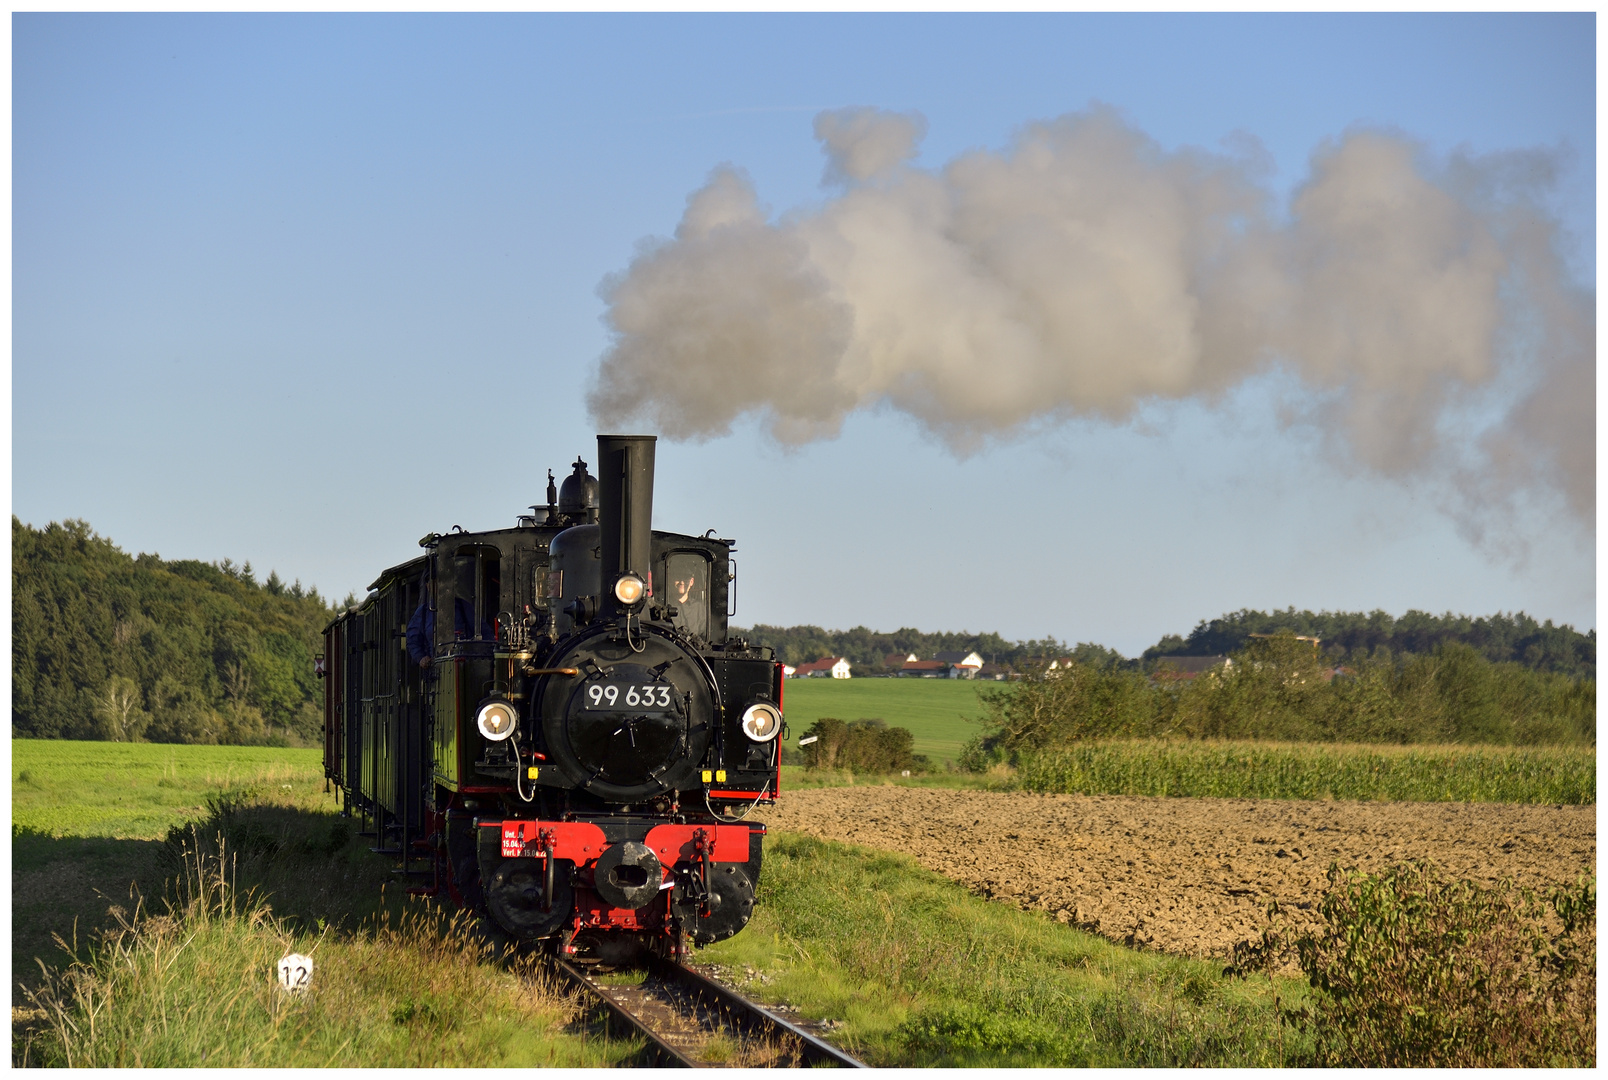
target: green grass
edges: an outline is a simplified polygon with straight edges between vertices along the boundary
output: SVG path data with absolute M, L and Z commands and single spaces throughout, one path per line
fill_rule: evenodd
M 71 951 L 56 946 L 55 939 L 84 943 L 96 932 L 116 925 L 114 908 L 132 912 L 137 896 L 160 898 L 169 870 L 159 864 L 163 838 L 173 826 L 207 818 L 209 800 L 252 795 L 333 820 L 338 805 L 324 793 L 320 750 L 12 739 L 12 982 L 35 986 L 42 977 L 39 961 L 57 969 L 69 963 Z
M 1466 746 L 1412 746 L 1124 740 L 1083 743 L 1067 749 L 1024 755 L 1016 779 L 1022 789 L 1040 792 L 1125 795 L 1451 802 L 1487 802 L 1594 805 L 1596 769 L 1593 749 Z
M 321 749 L 300 749 L 12 739 L 12 824 L 56 837 L 160 838 L 174 825 L 205 816 L 207 797 L 250 792 L 275 793 L 290 801 L 316 796 L 324 803 Z
M 13 969 L 32 968 L 21 1021 L 14 1021 L 14 1059 L 87 1065 L 423 1066 L 601 1065 L 620 1061 L 632 1048 L 576 1032 L 570 1003 L 530 982 L 529 973 L 489 963 L 464 928 L 401 896 L 389 861 L 373 856 L 321 787 L 316 751 L 14 742 Z M 1221 964 L 1127 949 L 1048 918 L 979 898 L 905 857 L 778 832 L 767 840 L 759 907 L 743 934 L 699 953 L 759 1000 L 790 1004 L 811 1019 L 836 1021 L 832 1035 L 873 1064 L 885 1066 L 1140 1065 L 1272 1066 L 1311 1059 L 1312 1045 L 1278 1016 L 1310 999 L 1299 979 L 1224 976 Z M 1562 751 L 1199 743 L 1104 743 L 1078 747 L 1080 774 L 1120 793 L 1365 797 L 1411 775 L 1407 797 L 1434 797 L 1433 785 L 1474 798 L 1548 794 L 1541 802 L 1594 801 L 1593 754 Z M 230 793 L 250 805 L 206 819 L 236 853 L 234 890 L 172 892 L 176 847 L 165 826 L 206 817 L 208 803 Z M 307 1001 L 285 1000 L 270 980 L 271 962 L 290 948 L 315 955 L 319 990 Z M 70 937 L 76 915 L 81 965 L 72 979 L 43 979 L 33 958 L 59 967 L 67 958 L 48 945 L 50 926 Z M 135 918 L 135 885 L 149 914 L 166 889 L 177 905 L 169 917 Z M 947 775 L 955 783 L 996 787 L 1002 778 Z M 96 927 L 112 933 L 95 952 L 83 947 Z
M 783 702 L 793 746 L 811 723 L 824 716 L 847 721 L 880 717 L 891 727 L 904 727 L 914 734 L 914 751 L 936 761 L 955 761 L 963 744 L 981 732 L 976 720 L 985 714 L 976 692 L 981 688 L 995 688 L 1002 684 L 942 679 L 868 678 L 843 680 L 814 678 L 786 680 Z
M 408 898 L 390 860 L 375 855 L 323 786 L 318 751 L 13 741 L 13 914 L 13 1061 L 86 1066 L 597 1066 L 620 1062 L 634 1048 L 572 1029 L 574 1004 L 530 975 L 492 962 L 466 923 L 447 921 L 427 900 Z M 273 980 L 273 963 L 292 949 L 315 956 L 315 991 L 307 1000 L 288 1000 Z
M 632 1047 L 566 1029 L 576 1017 L 575 1003 L 526 964 L 494 964 L 469 919 L 448 917 L 420 901 L 382 905 L 376 916 L 356 922 L 281 918 L 268 903 L 282 900 L 277 884 L 308 900 L 307 878 L 345 878 L 346 853 L 330 849 L 315 820 L 292 823 L 277 808 L 246 808 L 208 821 L 227 838 L 221 844 L 203 839 L 179 854 L 180 883 L 165 914 L 126 915 L 63 976 L 23 995 L 23 1008 L 13 1016 L 13 1064 L 88 1067 L 423 1067 L 600 1066 L 619 1062 Z M 277 959 L 292 950 L 314 958 L 309 991 L 293 999 L 274 979 Z
M 695 960 L 720 965 L 745 992 L 764 1002 L 788 1004 L 810 1019 L 836 1022 L 833 1038 L 877 1066 L 1277 1065 L 1301 1050 L 1276 1020 L 1275 993 L 1286 1007 L 1301 1002 L 1306 989 L 1294 979 L 1226 978 L 1221 962 L 1189 960 L 1127 949 L 1037 914 L 986 901 L 902 856 L 777 832 L 768 841 L 756 916 L 741 935 L 697 953 Z

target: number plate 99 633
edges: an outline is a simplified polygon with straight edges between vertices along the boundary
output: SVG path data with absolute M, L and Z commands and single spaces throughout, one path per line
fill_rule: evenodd
M 617 711 L 624 709 L 657 710 L 668 710 L 672 708 L 673 686 L 667 683 L 640 684 L 609 682 L 594 682 L 586 687 L 583 694 L 583 707 L 589 710 Z

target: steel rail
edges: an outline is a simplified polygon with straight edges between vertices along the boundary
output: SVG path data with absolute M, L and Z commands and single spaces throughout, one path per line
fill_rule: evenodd
M 647 970 L 668 982 L 675 984 L 721 1016 L 744 1038 L 774 1042 L 785 1041 L 792 1049 L 792 1065 L 803 1067 L 822 1066 L 869 1068 L 863 1062 L 735 992 L 693 968 L 661 958 L 651 958 Z M 650 1067 L 704 1068 L 705 1063 L 694 1059 L 665 1040 L 655 1028 L 606 987 L 599 985 L 574 963 L 554 958 L 555 968 L 592 1000 L 602 1006 L 608 1030 L 617 1037 L 642 1038 L 646 1045 L 637 1062 Z
M 775 1037 L 783 1033 L 798 1040 L 803 1067 L 811 1067 L 823 1065 L 850 1068 L 866 1068 L 870 1067 L 847 1053 L 751 1001 L 689 966 L 655 958 L 653 963 L 656 970 L 691 987 L 701 995 L 712 999 L 728 1009 L 738 1025 L 747 1028 L 750 1035 Z
M 644 1021 L 604 988 L 596 983 L 575 965 L 565 960 L 555 958 L 553 962 L 556 968 L 588 997 L 600 1004 L 606 1013 L 605 1023 L 610 1033 L 618 1037 L 641 1037 L 646 1043 L 640 1064 L 650 1067 L 673 1067 L 696 1068 L 698 1064 L 667 1043 Z

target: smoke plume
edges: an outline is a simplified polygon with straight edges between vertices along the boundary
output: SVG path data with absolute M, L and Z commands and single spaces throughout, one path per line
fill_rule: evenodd
M 927 125 L 921 116 L 858 108 L 822 113 L 815 122 L 833 195 L 820 208 L 772 219 L 743 171 L 723 165 L 690 198 L 674 238 L 650 245 L 601 287 L 613 336 L 587 401 L 602 425 L 645 421 L 670 438 L 703 439 L 727 433 L 735 419 L 756 413 L 784 445 L 834 437 L 848 414 L 887 403 L 909 414 L 959 454 L 1047 423 L 1081 416 L 1121 421 L 1146 401 L 1214 397 L 1274 365 L 1293 371 L 1312 392 L 1309 413 L 1351 462 L 1390 476 L 1450 478 L 1466 526 L 1541 486 L 1558 491 L 1583 523 L 1594 515 L 1594 298 L 1569 280 L 1557 251 L 1558 224 L 1540 208 L 1556 165 L 1544 152 L 1438 159 L 1401 134 L 1357 130 L 1313 153 L 1309 176 L 1284 207 L 1268 192 L 1266 155 L 1248 138 L 1232 152 L 1166 151 L 1105 107 L 1027 125 L 1004 152 L 972 151 L 933 171 L 911 164 Z

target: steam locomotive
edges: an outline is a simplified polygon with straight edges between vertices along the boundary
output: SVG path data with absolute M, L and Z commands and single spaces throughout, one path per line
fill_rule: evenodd
M 734 573 L 732 540 L 651 530 L 655 437 L 599 435 L 596 479 L 580 457 L 558 491 L 549 470 L 546 506 L 534 505 L 511 529 L 426 535 L 421 556 L 382 572 L 361 604 L 335 618 L 325 630 L 325 773 L 381 852 L 401 857 L 399 872 L 429 878 L 412 891 L 443 896 L 479 912 L 496 934 L 579 961 L 623 962 L 647 950 L 670 956 L 736 934 L 750 919 L 760 872 L 764 826 L 745 816 L 779 794 L 783 672 L 771 652 L 727 635 Z

